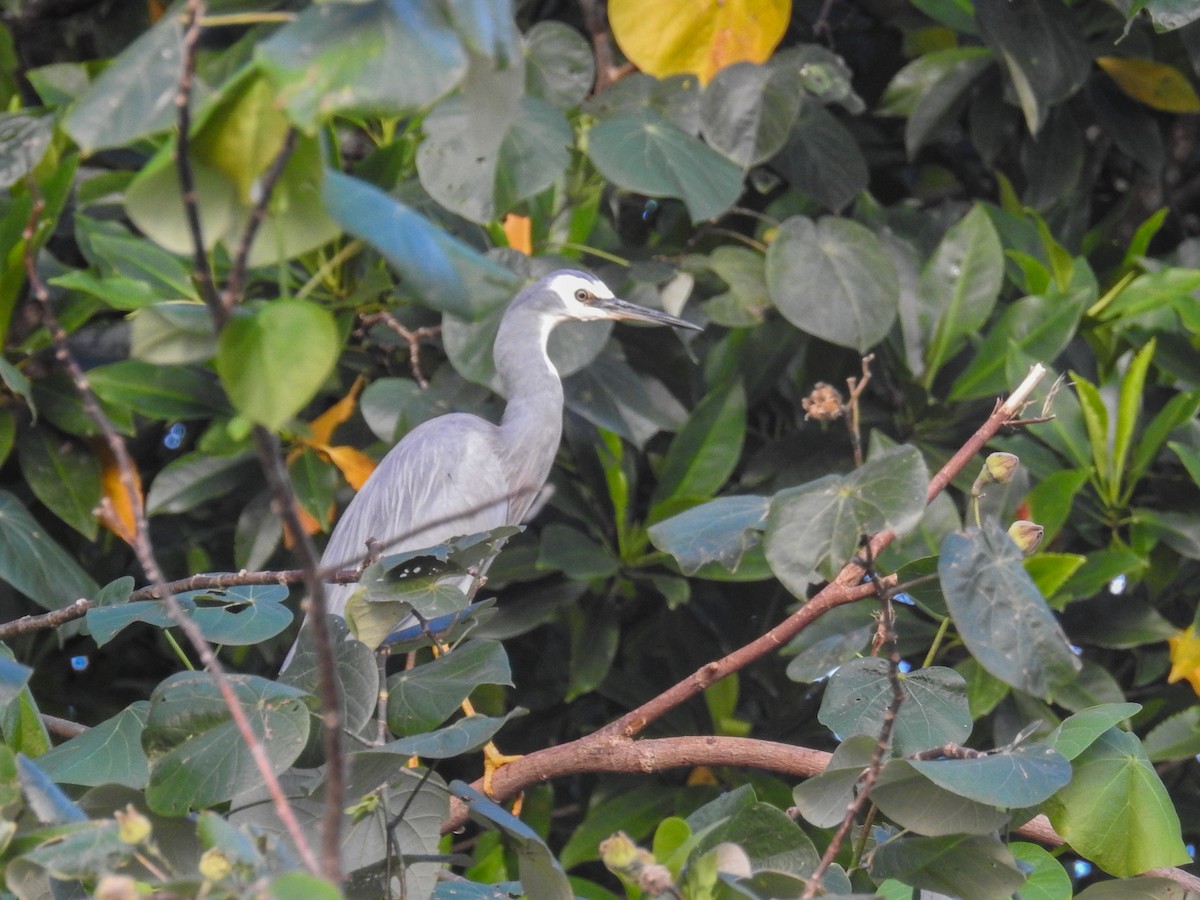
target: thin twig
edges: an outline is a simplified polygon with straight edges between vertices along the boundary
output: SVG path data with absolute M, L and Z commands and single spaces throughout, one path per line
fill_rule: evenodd
M 410 356 L 410 368 L 414 379 L 422 389 L 428 389 L 429 383 L 423 372 L 420 361 L 420 340 L 440 335 L 443 326 L 426 326 L 413 329 L 408 328 L 388 311 L 361 316 L 361 322 L 366 328 L 377 323 L 382 324 L 402 339 L 407 345 Z
M 905 697 L 900 678 L 900 656 L 898 651 L 892 591 L 878 576 L 868 540 L 864 540 L 864 556 L 863 565 L 881 603 L 879 630 L 881 642 L 888 649 L 888 679 L 892 692 L 892 697 L 885 711 L 877 742 L 868 765 L 857 783 L 857 790 L 846 810 L 843 819 L 809 879 L 802 897 L 811 899 L 820 891 L 825 873 L 835 860 L 861 811 L 869 802 L 871 793 L 891 749 L 892 737 L 897 716 Z
M 860 399 L 871 379 L 872 375 L 870 364 L 875 358 L 874 354 L 868 354 L 861 359 L 862 371 L 861 378 L 849 377 L 847 381 L 849 396 L 846 404 L 849 410 L 848 427 L 856 468 L 863 466 L 864 457 L 861 438 L 861 422 Z
M 303 569 L 209 574 L 198 574 L 166 583 L 167 592 L 174 595 L 195 590 L 221 590 L 237 586 L 278 584 L 287 585 L 302 583 L 306 577 Z M 14 636 L 39 630 L 52 629 L 85 616 L 88 610 L 95 608 L 96 604 L 87 598 L 79 598 L 68 606 L 35 616 L 29 615 L 0 625 L 0 642 Z M 357 582 L 361 575 L 361 570 L 347 569 L 321 575 L 326 583 L 348 584 Z M 152 584 L 133 591 L 127 599 L 128 602 L 160 600 L 164 597 L 159 586 Z
M 324 745 L 326 761 L 325 801 L 321 827 L 323 876 L 336 883 L 341 883 L 340 837 L 345 796 L 346 760 L 342 734 L 342 705 L 331 636 L 327 620 L 324 587 L 320 572 L 320 561 L 313 544 L 300 519 L 298 502 L 291 484 L 276 435 L 262 426 L 254 426 L 254 437 L 258 455 L 272 493 L 277 512 L 296 539 L 295 548 L 300 557 L 306 587 L 309 625 L 313 630 L 314 646 L 317 656 Z
M 234 308 L 242 299 L 243 284 L 248 267 L 250 251 L 258 232 L 268 213 L 270 202 L 276 187 L 296 147 L 298 134 L 295 128 L 289 128 L 280 151 L 258 184 L 259 196 L 247 222 L 235 252 L 234 261 L 227 278 L 225 288 L 220 297 L 220 305 L 226 318 L 232 314 Z
M 124 441 L 103 411 L 82 369 L 70 352 L 67 334 L 53 312 L 49 292 L 39 275 L 35 264 L 33 235 L 44 206 L 43 198 L 36 196 L 26 230 L 25 266 L 30 288 L 40 307 L 43 320 L 50 334 L 56 359 L 68 373 L 80 397 L 82 408 L 100 432 L 118 468 L 122 488 L 128 493 L 134 520 L 134 552 L 148 580 L 155 584 L 162 593 L 166 612 L 183 632 L 212 676 L 238 730 L 248 748 L 280 818 L 306 864 L 315 875 L 318 871 L 315 860 L 277 778 L 263 744 L 257 739 L 233 686 L 198 626 L 184 611 L 166 585 L 166 581 L 153 553 L 145 511 L 133 464 Z
M 194 83 L 197 50 L 205 6 L 204 0 L 188 0 L 184 19 L 183 64 L 176 97 L 178 132 L 175 150 L 176 171 L 182 195 L 186 221 L 192 238 L 194 275 L 201 296 L 219 328 L 226 320 L 217 292 L 212 271 L 206 251 L 196 194 L 195 180 L 188 156 L 190 145 L 191 111 L 190 106 Z

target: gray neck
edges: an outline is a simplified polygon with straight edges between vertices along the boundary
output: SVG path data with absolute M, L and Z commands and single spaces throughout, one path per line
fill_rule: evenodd
M 522 520 L 549 475 L 561 440 L 563 407 L 563 392 L 560 377 L 547 356 L 547 344 L 550 332 L 557 323 L 533 304 L 519 304 L 511 307 L 503 317 L 494 347 L 495 366 L 506 391 L 508 402 L 500 424 L 500 432 L 512 480 L 509 486 L 514 500 L 510 508 L 510 521 L 516 524 Z

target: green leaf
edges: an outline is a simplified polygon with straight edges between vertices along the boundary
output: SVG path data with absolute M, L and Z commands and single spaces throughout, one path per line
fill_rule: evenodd
M 270 900 L 290 900 L 297 897 L 304 897 L 308 900 L 340 900 L 343 896 L 341 890 L 334 884 L 304 872 L 290 872 L 274 878 L 266 885 L 266 897 Z
M 145 788 L 149 778 L 149 766 L 141 745 L 141 734 L 146 722 L 149 704 L 143 700 L 133 704 L 114 717 L 55 747 L 38 759 L 39 766 L 58 783 L 93 787 L 105 784 L 119 784 L 138 790 Z
M 868 187 L 869 169 L 858 140 L 840 120 L 819 103 L 806 97 L 787 143 L 772 161 L 772 166 L 779 169 L 789 184 L 797 191 L 811 198 L 828 210 L 839 211 L 848 205 Z
M 561 865 L 534 831 L 494 802 L 462 782 L 454 781 L 450 785 L 452 793 L 466 803 L 470 818 L 481 826 L 498 829 L 513 843 L 518 860 L 521 883 L 526 895 L 541 900 L 574 900 L 574 894 Z
M 988 1 L 976 4 L 975 15 L 984 41 L 1004 62 L 1016 89 L 1030 132 L 1036 135 L 1044 121 L 1049 108 L 1071 96 L 1082 86 L 1089 72 L 1091 57 L 1082 28 L 1072 10 L 1061 4 L 1028 3 L 1012 4 Z
M 518 98 L 502 78 L 472 76 L 464 92 L 444 100 L 424 120 L 425 137 L 416 154 L 421 184 L 439 204 L 473 222 L 484 223 L 501 218 L 521 202 L 550 187 L 569 165 L 573 133 L 561 111 L 535 98 Z
M 942 544 L 939 570 L 947 605 L 959 633 L 968 649 L 986 670 L 1015 688 L 1040 697 L 1048 696 L 1056 686 L 1074 677 L 1080 666 L 1062 630 L 1023 565 L 1023 554 L 999 526 L 990 522 L 982 528 L 971 528 L 948 535 Z
M 127 280 L 145 285 L 159 297 L 199 300 L 195 286 L 191 283 L 190 271 L 179 258 L 141 237 L 131 234 L 128 229 L 115 223 L 77 215 L 76 220 L 76 239 L 89 262 L 100 270 L 102 279 L 116 278 L 118 286 Z M 211 317 L 205 322 L 211 332 Z
M 960 836 L 944 837 L 903 837 L 880 845 L 873 853 L 870 871 L 875 879 L 896 878 L 916 887 L 952 896 L 970 897 L 974 900 L 1008 900 L 1024 883 L 1025 875 L 1016 865 L 1007 847 L 994 835 Z
M 1153 418 L 1144 429 L 1134 449 L 1128 476 L 1127 496 L 1136 486 L 1156 457 L 1162 445 L 1173 431 L 1191 419 L 1200 407 L 1200 389 L 1174 395 Z M 1187 466 L 1194 480 L 1200 485 L 1200 466 Z M 1189 462 L 1181 456 L 1186 466 Z
M 608 604 L 603 602 L 572 606 L 567 613 L 571 637 L 569 680 L 564 698 L 568 702 L 597 688 L 608 675 L 616 656 L 620 634 L 619 622 Z
M 1139 419 L 1147 373 L 1156 348 L 1156 341 L 1152 339 L 1134 355 L 1121 382 L 1113 440 L 1113 447 L 1110 459 L 1111 469 L 1110 482 L 1114 488 L 1120 488 L 1124 481 L 1125 469 Z
M 1053 825 L 1074 850 L 1112 875 L 1125 878 L 1153 868 L 1187 864 L 1191 859 L 1180 837 L 1180 823 L 1173 804 L 1137 736 L 1112 728 L 1105 732 L 1074 760 L 1074 778 L 1044 807 Z
M 306 8 L 295 20 L 256 47 L 256 60 L 277 88 L 279 98 L 292 121 L 310 133 L 333 115 L 353 111 L 368 115 L 399 117 L 416 113 L 453 89 L 466 74 L 468 57 L 456 32 L 448 25 L 442 8 L 433 0 L 420 0 L 401 4 L 378 0 L 365 3 Z
M 833 828 L 840 824 L 854 795 L 864 769 L 869 765 L 877 742 L 877 735 L 864 735 L 849 736 L 837 747 L 823 772 L 798 784 L 793 790 L 793 800 L 805 819 L 820 828 Z
M 742 171 L 738 166 L 677 127 L 652 109 L 644 108 L 637 111 L 617 114 L 598 123 L 587 135 L 587 152 L 593 163 L 603 176 L 623 189 L 657 197 L 676 197 L 684 202 L 694 223 L 719 216 L 736 202 L 742 190 Z
M 138 311 L 131 317 L 130 354 L 131 358 L 154 364 L 165 365 L 206 362 L 216 356 L 217 340 L 213 331 L 211 315 L 202 303 L 178 301 L 160 303 Z
M 227 801 L 240 792 L 261 783 L 261 775 L 235 725 L 211 675 L 204 672 L 179 672 L 164 680 L 152 694 L 142 744 L 151 768 L 146 797 L 151 809 L 163 815 L 177 815 Z M 226 675 L 257 741 L 265 749 L 273 771 L 278 774 L 293 763 L 307 741 L 310 720 L 302 691 L 255 676 Z
M 179 420 L 207 418 L 230 411 L 215 379 L 206 370 L 180 366 L 160 366 L 133 359 L 129 359 L 94 368 L 88 372 L 88 379 L 96 394 L 108 402 L 127 406 L 137 413 L 152 419 Z
M 1192 706 L 1166 719 L 1155 726 L 1145 738 L 1144 745 L 1149 759 L 1155 763 L 1182 761 L 1193 759 L 1200 753 L 1200 706 Z
M 795 70 L 786 67 L 738 63 L 720 69 L 706 87 L 701 97 L 701 132 L 709 145 L 744 168 L 763 163 L 782 148 L 800 111 L 803 94 L 795 89 Z
M 658 824 L 674 810 L 678 800 L 677 791 L 658 784 L 649 783 L 640 788 L 623 791 L 618 789 L 611 796 L 604 798 L 593 796 L 591 806 L 564 846 L 559 858 L 564 868 L 571 869 L 582 863 L 599 859 L 598 843 L 621 829 L 634 840 L 641 840 L 652 833 Z
M 322 199 L 329 215 L 348 232 L 368 242 L 382 254 L 428 306 L 467 319 L 476 319 L 484 311 L 506 302 L 521 284 L 516 276 L 499 264 L 487 259 L 422 216 L 382 191 L 358 179 L 330 170 L 323 181 Z
M 255 207 L 259 182 L 286 138 L 288 124 L 262 79 L 249 74 L 226 92 L 193 138 L 191 160 L 197 194 L 204 199 L 198 210 L 206 251 L 223 244 L 231 254 L 239 246 Z M 266 215 L 247 256 L 250 269 L 271 265 L 314 249 L 338 236 L 339 230 L 319 201 L 325 167 L 319 138 L 300 136 L 275 186 Z M 194 240 L 184 209 L 171 146 L 167 144 L 134 179 L 125 192 L 125 210 L 138 229 L 163 248 L 180 255 L 191 254 Z
M 102 498 L 101 472 L 99 463 L 90 449 L 76 441 L 56 435 L 50 428 L 23 429 L 17 440 L 17 451 L 24 479 L 39 500 L 57 516 L 89 540 L 95 540 L 98 530 L 96 512 Z
M 925 508 L 928 474 L 923 458 L 916 448 L 905 445 L 874 458 L 847 476 L 830 475 L 801 486 L 781 491 L 772 499 L 765 539 L 766 556 L 774 573 L 797 596 L 803 597 L 809 583 L 820 577 L 831 578 L 856 553 L 861 536 L 889 529 L 901 534 L 917 525 Z
M 807 877 L 821 860 L 810 838 L 782 810 L 763 802 L 757 802 L 739 809 L 728 818 L 702 833 L 693 854 L 701 854 L 714 849 L 723 842 L 735 843 L 745 851 L 750 860 L 752 870 L 769 869 Z
M 251 454 L 243 453 L 226 456 L 210 456 L 198 451 L 177 458 L 169 463 L 159 472 L 151 486 L 146 499 L 147 515 L 176 514 L 186 512 L 213 498 L 227 494 L 233 488 L 244 483 L 255 463 Z
M 10 658 L 11 654 L 6 652 L 4 655 L 0 655 L 0 706 L 6 706 L 18 698 L 24 689 L 33 670 L 26 666 L 21 664 Z
M 1134 509 L 1133 514 L 1133 521 L 1149 529 L 1162 541 L 1181 555 L 1191 559 L 1200 559 L 1200 514 L 1185 512 L 1163 511 L 1151 509 Z
M 292 622 L 292 612 L 282 604 L 288 598 L 289 590 L 281 585 L 242 585 L 220 590 L 198 590 L 178 594 L 176 598 L 186 614 L 199 626 L 205 638 L 211 643 L 238 646 L 257 644 L 282 632 Z M 140 622 L 163 628 L 172 627 L 176 624 L 160 601 L 137 601 L 88 610 L 86 617 L 89 629 L 98 646 L 103 646 L 129 625 Z
M 44 529 L 29 513 L 16 497 L 5 491 L 0 491 L 0 578 L 44 609 L 51 610 L 65 606 L 80 598 L 92 596 L 100 589 L 79 564 L 45 533 Z
M 909 760 L 898 759 L 889 761 L 883 770 L 871 794 L 872 800 L 883 813 L 902 827 L 916 833 L 933 837 L 966 834 L 992 834 L 1010 818 L 1005 810 L 964 796 L 930 781 L 914 768 Z
M 162 15 L 158 23 L 129 46 L 89 87 L 70 108 L 63 120 L 63 129 L 89 155 L 100 149 L 126 145 L 143 136 L 166 130 L 175 124 L 177 113 L 175 102 L 183 56 L 183 21 L 179 15 Z M 205 90 L 203 82 L 199 80 L 194 87 L 197 97 L 203 97 Z
M 430 731 L 440 725 L 480 684 L 512 685 L 508 661 L 502 645 L 494 641 L 476 640 L 459 647 L 430 662 L 391 676 L 388 680 L 388 720 L 390 731 L 400 735 L 417 734 Z
M 77 269 L 66 274 L 50 279 L 49 283 L 57 287 L 78 292 L 97 297 L 115 309 L 124 310 L 133 310 L 145 307 L 166 299 L 147 282 L 133 279 L 122 276 L 98 277 L 89 272 Z
M 971 721 L 966 699 L 966 684 L 954 670 L 938 667 L 916 670 L 901 676 L 901 686 L 905 699 L 896 718 L 893 734 L 895 752 L 906 755 L 951 742 L 962 743 L 971 732 Z M 863 734 L 877 737 L 887 709 L 892 701 L 892 688 L 887 676 L 888 660 L 873 657 L 852 660 L 843 666 L 831 677 L 821 704 L 818 720 L 839 735 Z
M 929 387 L 943 364 L 956 352 L 967 336 L 978 331 L 987 320 L 999 296 L 1004 272 L 1003 252 L 998 234 L 983 206 L 977 204 L 966 216 L 949 229 L 923 270 L 919 287 L 921 331 L 926 336 L 924 386 Z
M 358 733 L 376 716 L 379 696 L 380 676 L 377 659 L 373 651 L 359 641 L 349 639 L 349 628 L 340 616 L 326 615 L 327 627 L 334 653 L 334 660 L 342 705 L 343 727 L 350 733 Z M 315 697 L 320 695 L 320 668 L 312 627 L 303 627 L 297 640 L 295 655 L 279 677 L 280 682 L 297 688 Z
M 1038 845 L 1022 842 L 1010 842 L 1009 848 L 1020 867 L 1027 873 L 1025 883 L 1021 886 L 1020 893 L 1021 900 L 1070 900 L 1073 893 L 1071 877 L 1063 864 L 1046 850 Z
M 872 232 L 852 220 L 827 217 L 816 223 L 802 217 L 792 217 L 783 223 L 767 252 L 767 282 L 771 297 L 783 316 L 802 330 L 833 343 L 863 352 L 884 338 L 893 325 L 898 311 L 899 285 L 890 256 Z
M 271 429 L 278 429 L 287 423 L 313 398 L 336 364 L 341 342 L 338 328 L 331 314 L 324 308 L 308 301 L 279 299 L 260 305 L 250 314 L 231 318 L 218 339 L 217 370 L 233 404 L 242 416 Z M 302 367 L 295 366 L 297 358 L 305 361 Z
M 909 764 L 931 782 L 948 791 L 986 805 L 1010 809 L 1028 808 L 1037 805 L 1069 782 L 1072 771 L 1067 758 L 1047 744 L 1039 743 L 1002 749 L 981 757 L 969 759 L 912 760 Z
M 706 395 L 672 441 L 661 469 L 650 515 L 652 522 L 665 503 L 677 497 L 710 497 L 723 486 L 734 470 L 740 458 L 746 431 L 746 397 L 740 381 L 735 381 Z
M 768 498 L 749 495 L 717 498 L 653 525 L 647 531 L 655 547 L 672 555 L 685 575 L 691 576 L 708 563 L 714 562 L 736 572 L 746 552 L 759 544 L 761 531 L 765 525 L 770 503 Z
M 1137 714 L 1141 709 L 1141 705 L 1134 703 L 1114 703 L 1092 707 L 1076 713 L 1059 724 L 1045 741 L 1068 760 L 1075 759 L 1111 728 Z
M 783 652 L 794 657 L 789 663 L 786 672 L 788 679 L 802 683 L 812 683 L 829 676 L 841 665 L 862 654 L 878 625 L 865 610 L 855 604 L 833 608 L 807 627 L 789 643 Z
M 908 119 L 905 128 L 905 149 L 911 160 L 919 151 L 955 123 L 969 97 L 972 86 L 993 63 L 994 57 L 986 47 L 968 46 L 935 51 L 923 55 L 899 71 L 888 85 L 881 102 L 880 115 L 905 115 Z
M 1086 557 L 1076 554 L 1041 553 L 1025 560 L 1025 569 L 1033 580 L 1039 592 L 1043 597 L 1052 598 L 1074 573 L 1079 570 L 1086 561 Z
M 606 578 L 615 575 L 620 567 L 620 560 L 613 556 L 604 545 L 599 544 L 575 528 L 554 522 L 542 529 L 540 543 L 538 547 L 538 568 L 547 571 L 559 571 L 578 581 L 585 581 L 589 578 Z
M 1019 358 L 1049 362 L 1055 359 L 1074 335 L 1085 306 L 1095 298 L 1095 281 L 1065 294 L 1053 291 L 1040 295 L 1029 296 L 1007 306 L 975 351 L 974 357 L 964 373 L 955 380 L 949 395 L 950 400 L 973 399 L 1002 392 L 1007 386 L 1007 363 L 1019 354 Z
M 515 711 L 503 717 L 490 717 L 479 715 L 466 716 L 445 727 L 429 733 L 415 735 L 385 744 L 379 749 L 406 757 L 417 756 L 426 759 L 447 759 L 480 749 L 512 718 L 522 713 Z
M 566 111 L 578 106 L 590 92 L 595 80 L 595 63 L 591 47 L 586 39 L 574 28 L 556 20 L 544 20 L 535 23 L 524 35 L 525 73 L 525 91 L 527 95 L 540 99 L 555 108 Z
M 1069 519 L 1075 499 L 1087 482 L 1090 475 L 1089 469 L 1075 468 L 1056 471 L 1040 479 L 1025 498 L 1029 508 L 1029 519 L 1043 526 L 1047 543 L 1051 543 Z M 1043 592 L 1049 597 L 1053 592 Z

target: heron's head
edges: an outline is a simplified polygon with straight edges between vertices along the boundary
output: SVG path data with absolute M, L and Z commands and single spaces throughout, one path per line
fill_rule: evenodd
M 628 320 L 700 330 L 699 326 L 663 312 L 634 304 L 618 299 L 603 281 L 589 274 L 574 270 L 558 270 L 526 290 L 535 291 L 547 311 L 555 314 L 560 321 Z

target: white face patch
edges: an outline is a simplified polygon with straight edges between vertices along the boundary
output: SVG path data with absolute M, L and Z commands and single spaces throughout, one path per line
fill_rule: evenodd
M 560 298 L 569 318 L 580 320 L 596 320 L 612 318 L 606 311 L 593 305 L 599 300 L 610 300 L 614 298 L 614 294 L 604 283 L 597 279 L 583 277 L 573 273 L 562 273 L 554 276 L 546 286 Z

